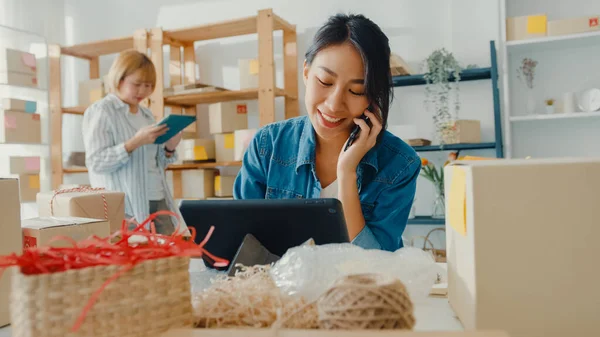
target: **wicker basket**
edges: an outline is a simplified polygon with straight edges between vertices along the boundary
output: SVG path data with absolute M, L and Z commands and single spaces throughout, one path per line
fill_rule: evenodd
M 189 275 L 189 258 L 171 257 L 145 261 L 110 283 L 101 293 L 84 320 L 79 330 L 74 333 L 71 329 L 93 293 L 99 289 L 107 279 L 115 275 L 122 266 L 100 266 L 51 274 L 35 275 L 24 275 L 17 269 L 13 274 L 11 300 L 12 332 L 14 336 L 27 337 L 57 337 L 80 336 L 111 337 L 156 336 L 172 328 L 192 327 L 193 321 Z

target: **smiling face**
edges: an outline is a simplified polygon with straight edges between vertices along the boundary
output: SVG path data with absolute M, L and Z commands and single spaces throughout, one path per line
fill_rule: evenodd
M 364 77 L 364 67 L 361 55 L 352 44 L 348 43 L 343 44 L 330 46 L 319 51 L 309 66 L 305 61 L 303 75 L 306 88 L 305 103 L 308 114 L 314 128 L 319 138 L 327 140 L 340 139 L 346 140 L 355 124 L 352 119 L 362 116 L 369 103 L 365 94 Z
M 146 98 L 152 94 L 153 90 L 153 83 L 147 80 L 146 77 L 141 69 L 139 69 L 132 74 L 127 76 L 122 80 L 120 81 L 118 89 L 119 96 L 122 100 L 131 105 L 136 105 Z

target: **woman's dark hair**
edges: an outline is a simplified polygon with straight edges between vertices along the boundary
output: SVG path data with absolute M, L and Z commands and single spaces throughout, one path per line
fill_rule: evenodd
M 376 105 L 379 109 L 383 129 L 386 130 L 390 104 L 393 98 L 393 91 L 391 74 L 389 66 L 390 62 L 390 52 L 389 41 L 378 25 L 362 15 L 352 15 L 338 14 L 330 17 L 326 23 L 317 31 L 312 44 L 308 49 L 305 55 L 307 64 L 311 65 L 318 52 L 327 47 L 349 42 L 358 50 L 363 60 L 365 71 L 365 93 L 370 103 Z M 383 134 L 383 131 L 379 134 L 379 140 Z

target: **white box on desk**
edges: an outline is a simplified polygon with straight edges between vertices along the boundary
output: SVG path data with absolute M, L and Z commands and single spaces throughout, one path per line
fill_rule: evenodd
M 459 161 L 445 167 L 448 287 L 449 302 L 466 329 L 501 329 L 516 337 L 600 336 L 598 321 L 600 294 L 596 290 L 600 272 L 595 263 L 597 241 L 600 236 L 600 219 L 596 210 L 600 204 L 600 159 L 562 159 Z

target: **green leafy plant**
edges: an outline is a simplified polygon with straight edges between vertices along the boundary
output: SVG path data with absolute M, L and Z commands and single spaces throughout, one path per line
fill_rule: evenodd
M 436 131 L 435 137 L 440 144 L 444 144 L 445 140 L 452 139 L 456 136 L 453 128 L 452 128 L 460 110 L 459 89 L 458 83 L 460 80 L 461 68 L 458 62 L 454 57 L 452 53 L 443 48 L 434 51 L 425 61 L 426 71 L 424 75 L 426 81 L 425 96 L 425 106 L 428 110 L 433 106 L 433 120 Z M 451 96 L 452 92 L 454 95 L 454 111 L 451 110 Z M 453 83 L 450 82 L 450 74 L 453 78 Z

